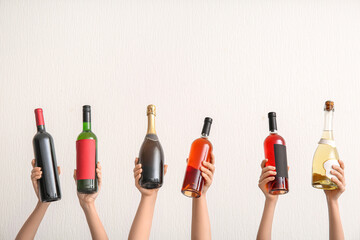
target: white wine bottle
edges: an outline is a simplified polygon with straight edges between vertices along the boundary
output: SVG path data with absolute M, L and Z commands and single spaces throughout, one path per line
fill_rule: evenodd
M 333 190 L 339 187 L 330 179 L 335 176 L 330 173 L 333 165 L 339 165 L 338 161 L 339 157 L 336 147 L 333 134 L 333 126 L 334 102 L 330 101 L 326 101 L 324 109 L 325 117 L 323 134 L 319 142 L 313 159 L 312 176 L 312 186 L 315 188 L 327 190 Z

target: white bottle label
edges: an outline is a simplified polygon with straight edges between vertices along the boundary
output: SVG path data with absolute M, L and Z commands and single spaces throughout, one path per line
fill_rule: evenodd
M 332 146 L 334 149 L 336 146 L 335 141 L 334 140 L 320 139 L 321 140 L 317 143 L 320 144 L 324 144 Z
M 340 167 L 338 160 L 332 159 L 333 160 L 328 160 L 324 162 L 324 165 L 323 165 L 326 172 L 326 176 L 330 179 L 333 177 L 337 178 L 336 176 L 330 173 L 331 170 L 335 171 L 337 171 L 332 168 L 333 165 L 336 165 Z

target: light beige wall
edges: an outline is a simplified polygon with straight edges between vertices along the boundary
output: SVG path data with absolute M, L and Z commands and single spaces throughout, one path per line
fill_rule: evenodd
M 360 239 L 359 141 L 360 47 L 360 5 L 358 1 L 160 1 L 25 1 L 1 0 L 0 5 L 0 118 L 1 130 L 0 239 L 13 239 L 37 201 L 30 181 L 31 161 L 33 157 L 32 138 L 36 130 L 33 108 L 43 107 L 47 130 L 54 136 L 58 164 L 62 166 L 61 185 L 64 199 L 51 205 L 38 231 L 37 239 L 89 239 L 90 235 L 85 219 L 77 200 L 72 173 L 75 166 L 75 140 L 82 127 L 81 106 L 89 103 L 92 107 L 93 129 L 99 139 L 99 159 L 103 166 L 104 186 L 96 203 L 102 220 L 111 239 L 126 239 L 140 196 L 134 185 L 132 174 L 133 162 L 138 153 L 146 131 L 146 104 L 153 103 L 158 107 L 157 130 L 169 168 L 164 185 L 159 194 L 150 239 L 190 239 L 191 200 L 181 195 L 180 191 L 191 142 L 199 136 L 204 116 L 211 116 L 214 120 L 210 138 L 213 143 L 216 157 L 216 171 L 213 185 L 208 193 L 213 239 L 255 239 L 265 199 L 257 186 L 263 152 L 263 141 L 268 133 L 267 111 L 277 111 L 279 132 L 287 141 L 290 170 L 290 194 L 280 197 L 276 211 L 273 230 L 273 239 L 328 239 L 327 211 L 324 193 L 310 186 L 312 157 L 321 134 L 323 119 L 323 102 L 329 98 L 335 101 L 335 136 L 339 152 L 346 165 L 347 190 L 340 200 L 341 211 L 346 239 Z

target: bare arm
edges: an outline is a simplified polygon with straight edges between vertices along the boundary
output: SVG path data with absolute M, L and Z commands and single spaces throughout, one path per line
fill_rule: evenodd
M 149 239 L 152 223 L 154 212 L 158 189 L 146 189 L 142 188 L 139 184 L 139 180 L 141 176 L 142 169 L 140 164 L 138 164 L 138 157 L 135 160 L 135 167 L 133 171 L 135 180 L 135 185 L 141 193 L 141 199 L 134 219 L 129 233 L 128 240 L 145 240 Z M 167 168 L 167 164 L 164 167 L 164 174 L 166 174 Z
M 22 227 L 16 237 L 16 240 L 30 240 L 34 239 L 35 236 L 39 226 L 44 216 L 49 205 L 49 203 L 42 203 L 39 201 L 36 206 L 34 210 Z
M 330 179 L 338 185 L 338 189 L 334 190 L 328 190 L 324 191 L 326 195 L 328 207 L 329 219 L 329 236 L 330 240 L 344 240 L 344 234 L 341 221 L 339 207 L 338 203 L 338 199 L 345 190 L 345 183 L 344 168 L 344 164 L 340 159 L 339 161 L 340 167 L 335 165 L 331 167 L 335 170 L 331 170 L 331 174 L 335 175 L 338 178 L 334 178 Z
M 268 160 L 266 159 L 262 161 L 261 166 L 262 170 L 261 175 L 259 181 L 259 187 L 263 192 L 265 196 L 266 199 L 262 217 L 259 227 L 257 236 L 257 240 L 270 240 L 271 238 L 272 226 L 275 209 L 278 198 L 278 196 L 276 195 L 271 195 L 268 190 L 267 185 L 269 182 L 274 180 L 275 178 L 276 173 L 275 171 L 275 167 L 270 166 L 266 167 L 266 163 Z
M 91 233 L 92 239 L 97 240 L 107 240 L 108 238 L 105 230 L 96 210 L 95 203 L 95 201 L 101 189 L 102 183 L 102 175 L 100 162 L 98 162 L 96 170 L 96 172 L 98 179 L 98 183 L 99 187 L 98 192 L 91 194 L 87 194 L 77 193 L 79 200 L 81 206 L 83 210 Z M 74 170 L 74 178 L 76 182 L 76 170 Z
M 39 194 L 38 181 L 42 176 L 42 172 L 40 167 L 35 167 L 35 159 L 33 159 L 31 163 L 33 168 L 31 174 L 31 178 L 34 190 L 38 199 L 38 202 L 35 208 L 20 230 L 16 237 L 16 240 L 29 240 L 34 239 L 35 236 L 39 226 L 45 214 L 48 207 L 49 207 L 50 203 L 42 203 L 40 200 Z M 58 167 L 59 175 L 60 173 L 60 168 Z
M 193 198 L 192 207 L 192 215 L 191 240 L 211 240 L 211 228 L 206 199 L 206 193 L 210 186 L 211 186 L 215 169 L 215 158 L 213 154 L 211 154 L 210 162 L 203 162 L 203 165 L 200 169 L 202 173 L 201 174 L 204 179 L 204 185 L 201 197 L 197 198 Z

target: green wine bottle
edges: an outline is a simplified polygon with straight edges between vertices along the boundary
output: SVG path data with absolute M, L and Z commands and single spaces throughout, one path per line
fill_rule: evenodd
M 88 194 L 92 193 L 97 192 L 98 188 L 98 181 L 96 173 L 97 157 L 97 138 L 95 134 L 91 130 L 91 107 L 88 105 L 83 105 L 83 131 L 79 135 L 76 142 L 77 162 L 77 169 L 76 173 L 77 185 L 77 191 L 80 193 L 84 193 Z

